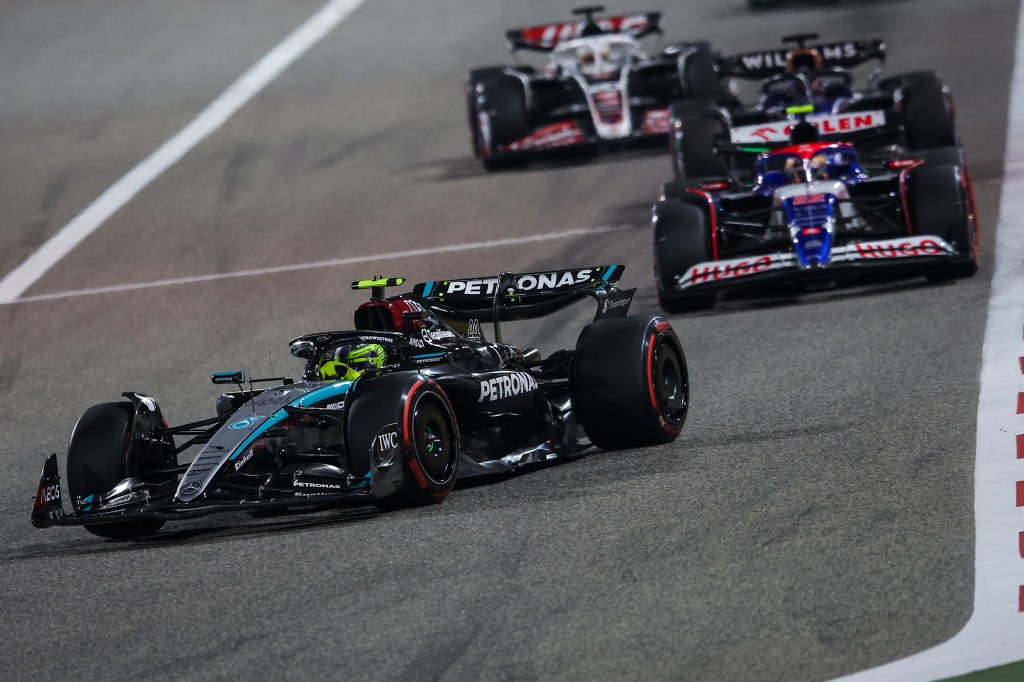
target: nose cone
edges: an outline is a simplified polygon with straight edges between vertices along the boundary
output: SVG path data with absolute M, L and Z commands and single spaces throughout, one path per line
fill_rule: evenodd
M 823 267 L 828 264 L 830 254 L 831 238 L 830 231 L 823 226 L 812 226 L 796 230 L 794 236 L 794 243 L 801 266 L 807 268 L 814 268 Z

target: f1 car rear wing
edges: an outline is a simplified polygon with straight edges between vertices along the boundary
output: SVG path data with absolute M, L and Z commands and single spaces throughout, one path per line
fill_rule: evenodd
M 757 80 L 786 73 L 790 57 L 797 51 L 816 55 L 820 59 L 818 69 L 835 68 L 851 68 L 875 59 L 880 67 L 885 62 L 886 46 L 882 40 L 874 40 L 846 41 L 816 44 L 792 48 L 782 48 L 771 50 L 743 53 L 719 59 L 717 65 L 720 76 Z
M 506 31 L 509 51 L 526 50 L 545 52 L 553 50 L 560 43 L 577 38 L 601 33 L 630 35 L 635 38 L 641 38 L 648 35 L 662 32 L 660 12 L 652 12 L 594 18 L 591 11 L 599 11 L 604 8 L 581 8 L 576 13 L 589 12 L 587 17 L 582 20 L 554 23 L 514 29 Z
M 595 319 L 625 316 L 636 289 L 620 290 L 615 286 L 624 271 L 624 265 L 598 265 L 593 267 L 522 274 L 503 273 L 497 276 L 455 280 L 429 281 L 415 285 L 413 293 L 440 316 L 457 320 L 475 319 L 481 322 L 495 322 L 496 338 L 500 339 L 499 323 L 503 320 L 519 320 L 536 318 L 550 314 L 588 297 L 594 298 L 599 304 Z

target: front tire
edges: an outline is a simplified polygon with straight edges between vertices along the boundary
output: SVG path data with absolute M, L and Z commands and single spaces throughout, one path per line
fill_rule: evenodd
M 653 212 L 655 273 L 658 301 L 663 310 L 672 314 L 708 310 L 714 306 L 717 298 L 716 293 L 682 293 L 676 286 L 679 277 L 685 275 L 693 266 L 713 259 L 705 211 L 679 200 L 670 199 L 655 204 Z
M 525 163 L 520 155 L 500 151 L 500 146 L 509 144 L 525 137 L 529 132 L 529 113 L 527 109 L 526 96 L 522 82 L 514 76 L 502 75 L 482 82 L 476 129 L 478 155 L 486 169 L 490 171 L 520 166 Z
M 384 429 L 396 433 L 399 443 L 396 466 L 401 466 L 401 481 L 393 492 L 375 503 L 382 508 L 401 508 L 439 503 L 449 495 L 456 481 L 459 456 L 459 439 L 457 422 L 449 400 L 440 386 L 424 376 L 395 374 L 373 379 L 357 389 L 348 415 L 347 444 L 353 469 L 358 474 L 371 469 L 370 454 L 374 449 L 374 440 Z M 357 455 L 366 459 L 354 460 Z
M 134 410 L 130 403 L 116 402 L 96 405 L 86 410 L 75 425 L 69 444 L 67 459 L 67 482 L 72 501 L 76 507 L 91 495 L 95 504 L 99 504 L 99 498 L 124 479 L 142 472 L 133 471 L 133 465 L 128 459 Z M 86 530 L 100 537 L 122 539 L 148 535 L 156 532 L 165 524 L 161 518 L 109 523 L 84 524 Z
M 681 344 L 668 322 L 660 318 L 624 317 L 593 322 L 585 327 L 579 337 L 572 366 L 570 383 L 575 417 L 593 443 L 604 449 L 647 446 L 672 442 L 679 434 L 684 424 L 689 404 L 689 385 L 685 358 Z
M 976 214 L 973 203 L 973 194 L 965 168 L 953 165 L 926 165 L 914 170 L 910 180 L 909 204 L 911 223 L 916 233 L 937 235 L 965 254 L 963 258 L 936 266 L 927 273 L 926 277 L 934 282 L 972 277 L 977 272 L 979 265 L 979 251 Z

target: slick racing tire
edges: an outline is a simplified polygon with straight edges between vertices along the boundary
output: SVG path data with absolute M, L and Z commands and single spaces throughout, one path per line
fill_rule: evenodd
M 67 459 L 67 481 L 71 499 L 76 506 L 91 495 L 96 503 L 119 482 L 140 472 L 132 471 L 132 463 L 128 461 L 128 450 L 131 444 L 131 433 L 134 408 L 129 402 L 115 402 L 96 405 L 86 410 L 74 427 L 69 444 Z M 126 539 L 156 533 L 165 523 L 161 518 L 108 523 L 85 524 L 85 530 L 104 538 Z
M 718 75 L 715 65 L 716 60 L 709 43 L 701 42 L 692 44 L 695 51 L 688 55 L 684 64 L 682 76 L 682 83 L 684 96 L 703 100 L 718 101 L 726 95 Z
M 711 309 L 716 303 L 716 293 L 687 294 L 679 292 L 676 288 L 677 278 L 687 272 L 692 266 L 713 260 L 712 252 L 709 243 L 710 234 L 705 211 L 693 205 L 670 199 L 655 204 L 653 212 L 655 276 L 658 300 L 663 310 L 670 313 L 682 313 Z
M 477 85 L 485 81 L 503 75 L 506 67 L 502 66 L 494 66 L 490 67 L 484 67 L 472 70 L 467 74 L 465 86 L 466 107 L 471 146 L 475 157 L 480 157 L 480 135 L 477 102 Z
M 914 170 L 909 180 L 909 207 L 911 223 L 916 234 L 934 234 L 945 240 L 966 256 L 955 260 L 934 266 L 926 275 L 929 280 L 940 281 L 971 277 L 977 272 L 979 264 L 979 252 L 976 211 L 974 207 L 973 192 L 966 170 L 954 165 L 925 165 Z
M 956 131 L 952 106 L 949 98 L 939 81 L 916 80 L 911 82 L 902 89 L 902 105 L 904 120 L 904 126 L 907 149 L 911 151 L 958 146 L 958 137 Z
M 671 104 L 669 111 L 670 128 L 669 141 L 673 168 L 676 178 L 682 181 L 706 177 L 719 177 L 727 175 L 726 169 L 719 157 L 713 152 L 716 136 L 729 133 L 726 125 L 700 102 L 682 101 Z
M 499 151 L 499 146 L 511 143 L 521 139 L 529 133 L 528 114 L 526 96 L 522 82 L 514 76 L 502 75 L 481 82 L 480 102 L 477 114 L 478 118 L 476 129 L 478 155 L 487 170 L 496 170 L 524 165 L 524 159 L 518 155 L 511 155 Z M 486 126 L 481 125 L 480 118 L 486 119 Z
M 380 457 L 380 463 L 402 467 L 401 483 L 391 495 L 377 501 L 378 506 L 385 508 L 399 508 L 439 503 L 445 499 L 454 487 L 459 456 L 459 440 L 457 423 L 450 402 L 442 389 L 434 382 L 420 375 L 394 374 L 372 380 L 356 388 L 347 420 L 347 444 L 353 473 L 359 475 L 370 469 L 369 457 Z M 397 453 L 374 449 L 374 443 L 381 433 L 397 433 Z
M 580 334 L 572 364 L 570 384 L 574 414 L 593 444 L 604 449 L 649 446 L 673 441 L 681 432 L 689 404 L 688 374 L 682 346 L 668 322 L 658 317 L 651 318 L 631 316 L 597 321 L 586 326 Z

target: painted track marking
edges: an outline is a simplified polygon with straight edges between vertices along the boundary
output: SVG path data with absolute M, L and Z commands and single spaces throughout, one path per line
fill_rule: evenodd
M 613 225 L 574 229 L 557 232 L 501 239 L 424 248 L 320 261 L 187 277 L 126 284 L 34 295 L 7 301 L 0 300 L 0 304 L 23 303 L 138 290 L 150 288 L 273 274 L 397 259 L 445 253 L 509 246 L 589 235 L 619 232 L 637 228 L 630 225 Z
M 1024 417 L 1021 413 L 1024 379 L 1020 357 L 1024 357 L 1024 277 L 1020 267 L 1024 259 L 1024 11 L 1020 12 L 1018 25 L 999 220 L 996 232 L 995 262 L 984 339 L 977 425 L 975 484 L 975 577 L 974 610 L 967 624 L 953 638 L 930 649 L 884 665 L 839 679 L 845 682 L 911 681 L 944 679 L 1021 660 L 1024 655 L 1024 463 Z
M 0 281 L 0 304 L 14 302 L 58 262 L 154 180 L 179 161 L 184 155 L 221 126 L 292 64 L 320 41 L 362 4 L 364 0 L 331 0 L 249 69 L 182 129 L 116 182 L 23 262 Z

